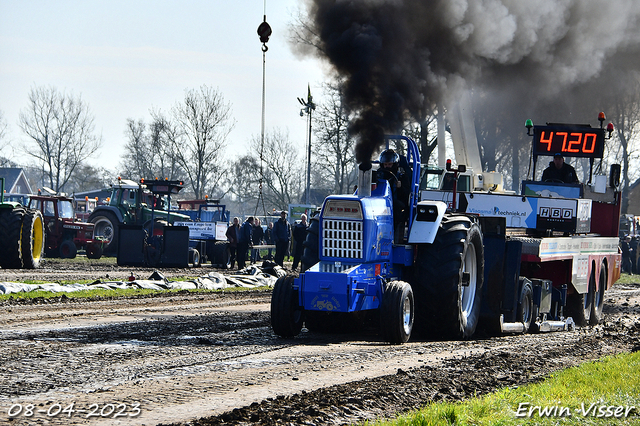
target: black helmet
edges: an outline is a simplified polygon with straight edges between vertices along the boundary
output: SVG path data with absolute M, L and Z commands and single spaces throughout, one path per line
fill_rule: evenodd
M 387 163 L 395 163 L 395 164 L 399 163 L 399 155 L 392 149 L 384 149 L 386 150 L 382 151 L 379 157 L 379 162 L 380 164 Z

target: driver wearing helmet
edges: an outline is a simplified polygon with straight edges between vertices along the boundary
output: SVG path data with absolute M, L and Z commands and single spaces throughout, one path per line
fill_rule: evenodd
M 400 156 L 392 149 L 386 149 L 379 155 L 379 160 L 380 166 L 378 170 L 378 180 L 387 180 L 391 190 L 393 202 L 394 230 L 395 228 L 397 236 L 396 241 L 400 241 L 404 234 L 403 230 L 404 224 L 408 217 L 409 212 L 408 205 L 409 196 L 411 189 L 410 177 L 400 165 Z M 398 225 L 402 225 L 401 229 Z

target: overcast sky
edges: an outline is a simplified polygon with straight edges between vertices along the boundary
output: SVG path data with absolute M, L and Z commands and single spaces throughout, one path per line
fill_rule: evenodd
M 195 89 L 205 85 L 217 88 L 231 105 L 237 125 L 231 135 L 227 153 L 230 158 L 245 154 L 250 138 L 259 136 L 261 127 L 262 53 L 257 28 L 263 19 L 265 0 L 0 0 L 0 108 L 8 125 L 8 138 L 14 145 L 25 138 L 17 124 L 20 110 L 27 106 L 29 90 L 34 87 L 55 87 L 58 91 L 83 97 L 95 118 L 96 132 L 103 136 L 103 147 L 93 164 L 116 170 L 125 142 L 126 122 L 127 118 L 150 120 L 149 109 L 169 110 L 176 102 L 184 99 L 185 89 Z M 273 29 L 266 56 L 266 128 L 288 129 L 291 140 L 305 146 L 306 119 L 299 117 L 300 107 L 296 98 L 306 96 L 308 82 L 317 101 L 324 76 L 317 61 L 295 57 L 287 43 L 287 28 L 300 2 L 296 0 L 266 0 L 267 21 Z

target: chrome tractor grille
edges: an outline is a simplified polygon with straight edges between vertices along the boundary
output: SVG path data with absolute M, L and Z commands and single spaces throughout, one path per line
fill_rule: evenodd
M 363 221 L 354 221 L 335 219 L 327 219 L 325 218 L 323 222 L 323 242 L 322 253 L 324 257 L 346 258 L 353 259 L 363 259 Z

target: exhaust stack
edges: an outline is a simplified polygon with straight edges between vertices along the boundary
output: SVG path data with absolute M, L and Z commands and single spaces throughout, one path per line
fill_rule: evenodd
M 371 163 L 367 161 L 360 164 L 358 168 L 358 197 L 362 198 L 371 196 L 372 174 L 372 167 Z

